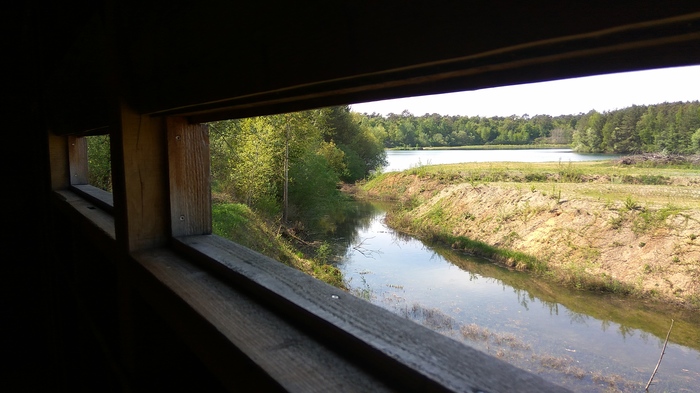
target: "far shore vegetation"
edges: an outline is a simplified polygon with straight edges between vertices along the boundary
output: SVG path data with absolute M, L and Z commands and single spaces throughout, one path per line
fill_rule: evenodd
M 489 149 L 522 147 L 533 148 L 544 146 L 567 146 L 579 152 L 627 154 L 661 152 L 672 154 L 694 154 L 700 150 L 700 101 L 636 106 L 601 113 L 594 110 L 586 113 L 559 116 L 516 114 L 507 117 L 453 116 L 434 114 L 415 115 L 407 111 L 401 113 L 384 116 L 377 114 L 363 114 L 362 122 L 386 148 L 397 149 L 443 148 L 463 148 L 478 146 Z
M 514 145 L 496 144 L 498 145 L 475 145 L 453 146 L 432 146 L 422 147 L 418 146 L 414 147 L 397 147 L 389 148 L 386 150 L 515 150 L 538 149 L 568 149 L 572 147 L 568 144 L 538 144 Z

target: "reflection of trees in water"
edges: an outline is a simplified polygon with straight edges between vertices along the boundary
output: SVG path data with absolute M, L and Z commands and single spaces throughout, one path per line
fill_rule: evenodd
M 559 303 L 545 300 L 537 297 L 530 292 L 526 290 L 508 286 L 513 289 L 513 293 L 515 293 L 519 303 L 525 310 L 529 310 L 530 303 L 534 303 L 539 301 L 543 307 L 549 310 L 550 315 L 559 315 Z M 504 286 L 507 284 L 503 284 Z
M 558 316 L 559 314 L 559 303 L 546 301 L 540 299 L 541 302 L 543 306 L 549 309 L 549 311 L 550 315 L 554 315 Z
M 533 300 L 534 300 L 530 294 L 526 291 L 521 290 L 519 289 L 513 288 L 518 300 L 519 304 L 527 311 L 529 311 L 529 303 Z
M 632 327 L 627 326 L 620 324 L 618 328 L 618 330 L 624 341 L 629 335 L 629 337 L 633 337 L 635 333 L 636 329 Z
M 338 219 L 335 223 L 335 231 L 329 235 L 327 240 L 331 241 L 340 252 L 344 251 L 349 247 L 355 244 L 361 243 L 363 239 L 360 238 L 360 233 L 368 230 L 377 216 L 384 212 L 371 203 L 355 201 L 349 202 L 345 210 L 345 214 L 339 215 Z
M 400 246 L 400 242 L 401 243 L 405 244 L 415 240 L 414 238 L 409 235 L 403 233 L 392 231 L 391 235 L 392 239 L 392 243 L 394 243 Z
M 614 324 L 617 325 L 617 329 L 624 341 L 628 337 L 632 337 L 639 332 L 639 337 L 644 343 L 648 343 L 650 338 L 654 336 L 648 332 L 638 329 L 634 327 L 615 323 L 609 320 L 601 320 L 601 330 L 606 331 Z M 656 337 L 658 340 L 662 340 L 660 338 Z
M 588 326 L 587 322 L 590 318 L 591 317 L 586 314 L 585 314 L 573 311 L 569 309 L 566 309 L 566 312 L 569 318 L 571 323 L 576 323 Z

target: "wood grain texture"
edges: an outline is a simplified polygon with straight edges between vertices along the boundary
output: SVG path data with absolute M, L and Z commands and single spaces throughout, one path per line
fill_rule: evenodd
M 89 225 L 93 228 L 87 232 L 98 233 L 104 235 L 113 242 L 116 238 L 115 229 L 114 217 L 103 210 L 95 207 L 94 204 L 86 200 L 74 192 L 66 190 L 59 190 L 54 192 L 54 199 L 72 208 L 70 211 L 84 218 L 87 222 L 85 226 Z M 110 252 L 114 253 L 113 243 Z
M 67 188 L 70 183 L 70 177 L 68 155 L 68 137 L 56 135 L 50 132 L 47 135 L 48 142 L 51 185 L 51 190 L 58 190 Z
M 84 137 L 68 136 L 68 151 L 70 174 L 70 185 L 79 185 L 88 184 L 88 166 L 87 145 L 87 141 Z
M 93 203 L 102 210 L 112 214 L 114 204 L 113 199 L 113 195 L 106 191 L 98 188 L 91 185 L 73 185 L 71 188 L 76 192 Z
M 377 370 L 388 379 L 401 382 L 401 390 L 413 391 L 510 392 L 515 388 L 520 392 L 562 392 L 567 390 L 470 347 L 458 343 L 435 332 L 317 280 L 305 274 L 239 245 L 216 236 L 192 236 L 175 239 L 179 249 L 202 261 L 205 266 L 230 281 L 231 285 L 246 291 L 282 315 L 305 327 L 315 337 L 321 339 L 369 367 Z
M 165 129 L 164 119 L 139 114 L 123 103 L 119 108 L 119 124 L 111 134 L 111 148 L 115 221 L 117 228 L 117 240 L 125 250 L 131 251 L 160 246 L 166 243 L 170 234 L 169 225 L 169 201 L 167 175 Z
M 211 328 L 221 334 L 224 342 L 209 342 L 198 337 L 195 350 L 203 351 L 205 356 L 209 356 L 217 350 L 205 346 L 234 346 L 272 378 L 283 390 L 293 392 L 385 392 L 391 390 L 379 379 L 330 350 L 277 315 L 234 288 L 167 250 L 149 250 L 134 254 L 134 258 L 159 281 L 168 288 L 193 311 L 207 321 Z M 171 317 L 180 319 L 181 330 L 190 331 L 187 314 L 181 312 Z M 228 359 L 211 359 L 214 368 L 231 363 Z M 234 377 L 234 370 L 223 369 L 223 379 Z M 149 290 L 153 285 L 147 285 Z M 211 338 L 211 333 L 206 335 Z
M 172 236 L 180 236 L 210 234 L 212 229 L 210 178 L 210 161 L 208 127 L 203 124 L 190 124 L 183 118 L 167 118 L 167 127 L 168 160 L 170 197 L 170 213 Z

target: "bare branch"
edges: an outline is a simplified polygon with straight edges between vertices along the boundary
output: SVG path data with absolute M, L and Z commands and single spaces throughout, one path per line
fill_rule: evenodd
M 373 238 L 375 237 L 368 237 L 370 238 L 365 238 L 363 239 L 359 242 L 353 245 L 352 244 L 352 249 L 356 251 L 362 255 L 367 258 L 374 258 L 375 253 L 376 254 L 381 254 L 381 250 L 373 250 L 367 249 L 364 245 L 365 241 Z

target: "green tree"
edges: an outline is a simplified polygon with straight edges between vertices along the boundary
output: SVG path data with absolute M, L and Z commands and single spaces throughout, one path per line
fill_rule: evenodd
M 91 185 L 112 193 L 111 161 L 110 148 L 110 142 L 109 135 L 86 136 L 87 141 L 88 169 L 88 183 Z
M 385 154 L 383 146 L 372 132 L 370 127 L 359 115 L 351 113 L 348 107 L 327 108 L 270 116 L 231 120 L 210 123 L 210 144 L 212 159 L 212 187 L 214 191 L 226 193 L 236 200 L 265 213 L 271 217 L 280 213 L 283 221 L 303 220 L 312 227 L 317 227 L 324 218 L 334 213 L 327 209 L 343 210 L 336 205 L 341 199 L 337 186 L 340 178 L 353 181 L 366 176 L 370 170 L 385 163 Z
M 696 153 L 700 154 L 700 128 L 699 128 L 692 134 L 691 138 L 691 142 L 690 151 Z

